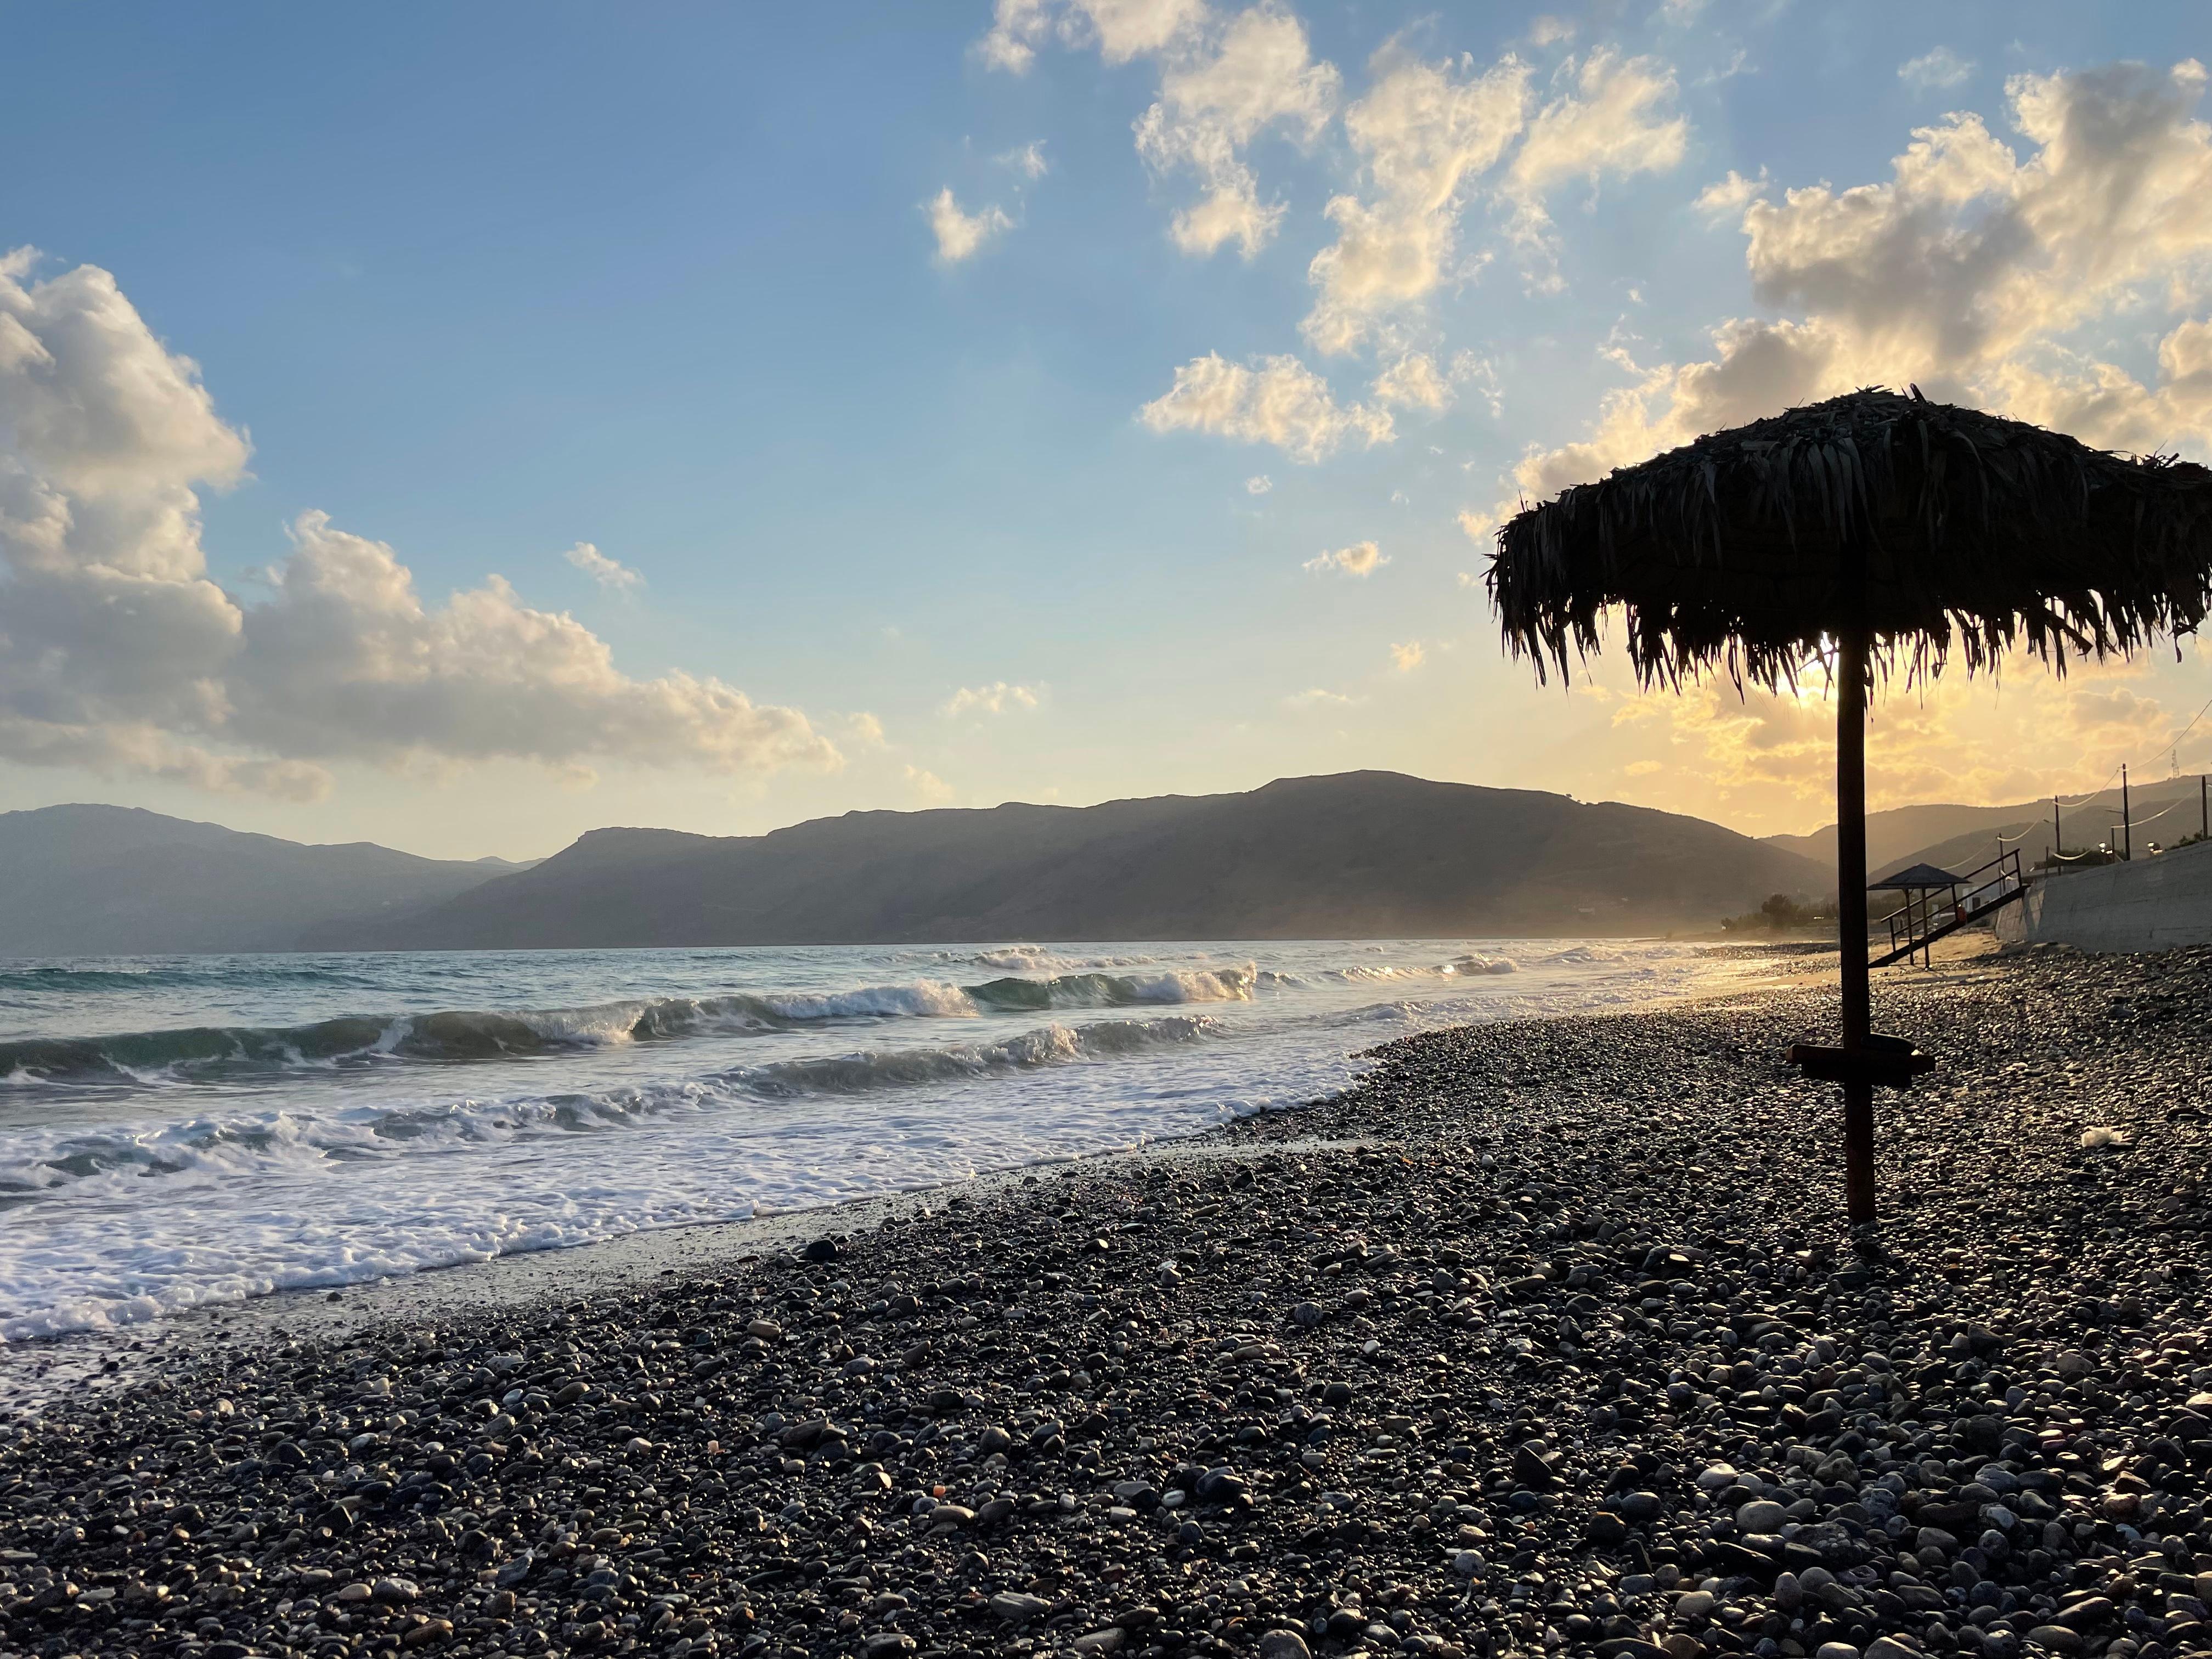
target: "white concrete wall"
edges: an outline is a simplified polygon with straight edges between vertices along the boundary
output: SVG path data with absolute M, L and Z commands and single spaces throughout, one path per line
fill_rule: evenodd
M 2036 883 L 2017 921 L 2001 921 L 1999 936 L 2062 943 L 2085 950 L 2122 952 L 2153 951 L 2212 942 L 2212 842 L 2201 842 L 2188 848 L 2121 863 L 2057 874 Z

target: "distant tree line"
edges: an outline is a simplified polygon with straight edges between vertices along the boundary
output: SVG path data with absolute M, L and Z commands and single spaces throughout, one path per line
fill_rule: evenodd
M 1778 892 L 1765 899 L 1757 910 L 1722 921 L 1723 932 L 1737 933 L 1805 931 L 1825 926 L 1832 926 L 1838 919 L 1838 907 L 1835 900 L 1806 900 Z

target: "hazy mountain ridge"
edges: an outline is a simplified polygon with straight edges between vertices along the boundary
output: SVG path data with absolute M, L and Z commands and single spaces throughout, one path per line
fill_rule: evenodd
M 425 859 L 371 843 L 307 845 L 129 808 L 86 804 L 0 813 L 0 957 L 291 951 L 311 926 L 419 908 L 526 866 L 499 859 L 470 862 Z
M 497 878 L 410 916 L 312 932 L 314 945 L 405 949 L 961 942 L 1006 939 L 1197 939 L 1629 933 L 1711 927 L 1773 892 L 1817 893 L 1826 878 L 1808 860 L 1704 821 L 1638 807 L 1367 772 L 1278 781 L 1247 793 L 1122 800 L 1081 809 L 1012 804 L 986 809 L 854 812 L 749 837 L 709 837 L 648 830 L 596 830 L 528 872 Z
M 2033 816 L 2033 808 L 2017 805 L 1985 807 L 1938 803 L 1890 808 L 1867 816 L 1867 863 L 1871 872 L 1915 860 L 1929 848 L 1999 823 L 2014 823 Z M 1836 858 L 1836 827 L 1832 823 L 1806 835 L 1774 835 L 1760 838 L 1765 844 L 1799 854 L 1832 872 Z
M 312 846 L 132 809 L 84 804 L 0 814 L 0 957 L 314 949 L 913 942 L 1032 938 L 1263 938 L 1704 931 L 1777 891 L 1802 896 L 1832 892 L 1834 829 L 1753 840 L 1697 818 L 1621 805 L 1369 772 L 1281 781 L 1248 793 L 1127 799 L 1085 808 L 1012 804 L 985 809 L 855 812 L 741 838 L 641 827 L 598 829 L 538 865 L 428 860 L 367 842 Z M 1923 861 L 1963 873 L 2014 846 L 2032 864 L 2052 842 L 2049 801 L 1989 806 L 1935 803 L 1877 811 L 1868 821 L 1871 875 Z M 2199 826 L 2196 781 L 2178 778 L 2133 791 L 2137 846 L 2174 842 Z M 2094 844 L 2119 817 L 2117 793 L 2065 811 L 2067 845 Z

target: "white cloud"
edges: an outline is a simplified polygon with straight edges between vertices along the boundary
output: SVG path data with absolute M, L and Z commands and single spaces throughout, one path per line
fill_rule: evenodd
M 1419 667 L 1425 659 L 1426 653 L 1423 645 L 1419 641 L 1404 643 L 1392 643 L 1389 651 L 1395 668 L 1401 672 L 1410 672 Z
M 248 441 L 218 416 L 191 361 L 166 350 L 106 271 L 88 266 L 32 282 L 35 255 L 21 251 L 0 261 L 0 756 L 35 764 L 74 764 L 302 799 L 328 787 L 323 762 L 523 758 L 572 769 L 590 756 L 737 770 L 838 763 L 837 750 L 795 710 L 758 706 L 721 682 L 679 674 L 640 682 L 618 672 L 605 644 L 568 616 L 528 610 L 501 578 L 431 608 L 388 547 L 334 530 L 319 513 L 299 517 L 292 554 L 268 575 L 275 597 L 248 605 L 208 578 L 197 489 L 242 477 Z
M 1054 40 L 1069 46 L 1096 46 L 1109 64 L 1126 62 L 1139 56 L 1158 52 L 1200 23 L 1207 12 L 1204 0 L 996 0 L 993 26 L 977 46 L 981 57 L 994 67 L 1020 74 L 1033 62 L 1036 48 Z
M 1044 154 L 1044 141 L 1037 140 L 1000 155 L 996 159 L 1000 163 L 1032 182 L 1042 178 L 1050 169 L 1050 165 Z
M 908 763 L 903 766 L 902 774 L 905 781 L 916 795 L 927 801 L 942 802 L 951 799 L 955 792 L 945 781 L 930 771 Z
M 1964 59 L 1948 47 L 1940 46 L 1899 65 L 1898 77 L 1907 85 L 1921 91 L 1953 88 L 1966 82 L 1977 66 L 1972 60 Z
M 1714 328 L 1711 358 L 1648 369 L 1608 396 L 1583 441 L 1526 457 L 1513 475 L 1516 493 L 1533 500 L 1712 431 L 1861 385 L 1918 383 L 1930 396 L 1962 400 L 2061 428 L 2101 446 L 2212 453 L 2212 322 L 2197 314 L 2212 295 L 2212 129 L 2191 117 L 2206 74 L 2192 59 L 2164 74 L 2129 64 L 2063 75 L 2016 76 L 2007 87 L 2014 125 L 2032 148 L 2024 161 L 1971 112 L 1916 130 L 1886 181 L 1838 191 L 1824 185 L 1789 191 L 1783 203 L 1750 200 L 1742 217 L 1753 290 L 1765 302 L 1802 307 L 1799 318 L 1729 320 Z M 2131 330 L 2161 312 L 2155 381 L 2149 385 L 2075 343 L 2081 331 L 2127 314 Z
M 1694 84 L 1700 88 L 1715 86 L 1741 75 L 1759 73 L 1756 66 L 1752 64 L 1747 49 L 1739 46 L 1733 51 L 1726 61 L 1709 69 L 1698 77 Z
M 1206 257 L 1233 240 L 1249 259 L 1272 237 L 1284 211 L 1280 204 L 1261 201 L 1255 179 L 1243 150 L 1262 130 L 1278 126 L 1302 142 L 1316 138 L 1334 110 L 1340 77 L 1333 64 L 1312 60 L 1303 23 L 1275 0 L 1263 0 L 1231 20 L 1208 44 L 1171 59 L 1163 69 L 1158 98 L 1135 125 L 1137 149 L 1149 166 L 1163 173 L 1185 169 L 1196 174 L 1203 193 L 1198 202 L 1177 211 L 1171 223 L 1172 240 L 1186 252 Z
M 1379 403 L 1441 411 L 1451 404 L 1454 389 L 1429 355 L 1409 351 L 1377 377 L 1371 386 L 1371 394 Z
M 1346 193 L 1333 198 L 1325 210 L 1338 229 L 1337 240 L 1315 255 L 1308 271 L 1318 297 L 1302 329 L 1316 348 L 1330 355 L 1352 350 L 1370 337 L 1388 317 L 1421 301 L 1450 277 L 1464 194 L 1472 180 L 1497 164 L 1523 129 L 1530 72 L 1510 56 L 1480 76 L 1467 76 L 1455 65 L 1382 57 L 1368 93 L 1345 112 L 1345 128 L 1362 162 L 1369 190 L 1364 197 Z
M 291 802 L 313 803 L 328 795 L 331 779 L 326 769 L 314 763 L 218 754 L 195 744 L 179 743 L 155 724 L 125 721 L 71 723 L 0 712 L 0 756 L 21 764 L 66 766 L 107 777 L 120 774 L 175 783 L 215 793 L 255 794 Z
M 1036 48 L 1050 33 L 1048 14 L 1042 0 L 996 0 L 993 25 L 974 48 L 990 66 L 1017 74 L 1024 73 L 1034 61 Z
M 759 707 L 729 685 L 679 672 L 651 681 L 631 680 L 615 668 L 610 647 L 569 617 L 526 608 L 507 580 L 497 575 L 435 607 L 425 605 L 390 546 L 333 528 L 325 514 L 307 512 L 291 526 L 295 550 L 276 571 L 275 599 L 243 611 L 242 648 L 227 684 L 234 707 L 228 729 L 253 744 L 282 753 L 394 760 L 416 750 L 455 760 L 516 757 L 555 765 L 595 755 L 653 765 L 702 764 L 720 771 L 757 770 L 796 762 L 834 761 L 836 750 L 794 710 Z
M 944 706 L 941 713 L 947 718 L 956 718 L 972 712 L 995 715 L 1022 709 L 1033 709 L 1040 706 L 1042 687 L 1034 687 L 1000 681 L 976 687 L 959 687 Z
M 1463 349 L 1455 355 L 1450 366 L 1450 380 L 1455 386 L 1473 386 L 1482 398 L 1493 418 L 1502 416 L 1504 402 L 1503 383 L 1493 362 L 1472 350 Z
M 1497 514 L 1462 509 L 1456 516 L 1457 525 L 1471 540 L 1486 546 L 1491 544 L 1499 520 Z
M 1364 579 L 1382 565 L 1389 562 L 1389 557 L 1380 553 L 1376 541 L 1365 540 L 1334 551 L 1326 551 L 1303 564 L 1302 568 L 1316 574 L 1334 573 Z
M 1591 53 L 1576 76 L 1574 92 L 1547 103 L 1534 118 L 1506 176 L 1503 191 L 1513 206 L 1516 238 L 1533 246 L 1545 246 L 1550 221 L 1544 204 L 1547 192 L 1563 182 L 1665 171 L 1679 164 L 1686 149 L 1687 122 L 1669 110 L 1678 90 L 1672 70 L 1655 58 L 1620 57 L 1603 49 Z
M 625 591 L 644 585 L 641 574 L 605 555 L 592 543 L 580 541 L 564 553 L 563 557 L 571 564 L 604 587 Z
M 1243 441 L 1274 444 L 1296 460 L 1310 464 L 1325 458 L 1349 441 L 1369 446 L 1392 441 L 1395 431 L 1389 411 L 1361 404 L 1338 405 L 1326 381 L 1291 356 L 1261 358 L 1255 366 L 1233 364 L 1212 353 L 1177 368 L 1170 392 L 1140 409 L 1139 418 L 1152 431 L 1194 430 L 1217 434 Z
M 975 255 L 993 240 L 1012 228 L 1012 220 L 997 205 L 989 205 L 971 215 L 962 210 L 950 187 L 945 187 L 927 205 L 928 220 L 936 241 L 938 259 L 948 264 L 959 263 Z
M 1756 178 L 1750 178 L 1731 169 L 1723 179 L 1705 187 L 1694 200 L 1693 210 L 1700 214 L 1716 221 L 1740 215 L 1751 201 L 1764 196 L 1768 189 L 1766 171 L 1763 167 Z
M 1255 496 L 1264 495 L 1273 489 L 1273 480 L 1267 475 L 1254 475 L 1246 480 L 1245 488 L 1248 494 Z
M 1510 207 L 1516 239 L 1549 258 L 1546 193 L 1563 182 L 1665 169 L 1681 159 L 1687 125 L 1668 109 L 1677 90 L 1672 70 L 1656 60 L 1595 51 L 1573 72 L 1574 87 L 1531 117 L 1531 70 L 1510 55 L 1478 76 L 1468 58 L 1421 63 L 1392 44 L 1376 55 L 1370 91 L 1344 113 L 1345 130 L 1362 165 L 1362 191 L 1337 194 L 1325 209 L 1338 234 L 1308 267 L 1317 296 L 1303 331 L 1317 349 L 1334 355 L 1357 349 L 1443 284 L 1474 274 L 1490 256 L 1459 258 L 1460 219 L 1474 182 L 1522 145 L 1497 193 Z M 1138 151 L 1156 173 L 1195 174 L 1201 194 L 1176 211 L 1170 234 L 1184 252 L 1207 257 L 1232 241 L 1249 259 L 1274 235 L 1285 208 L 1263 198 L 1245 153 L 1255 137 L 1273 129 L 1303 144 L 1316 141 L 1334 112 L 1342 79 L 1333 64 L 1313 58 L 1304 25 L 1282 0 L 1263 0 L 1227 15 L 1198 0 L 998 0 L 993 25 L 978 46 L 988 63 L 1021 73 L 1046 43 L 1097 46 L 1109 63 L 1149 55 L 1161 62 L 1158 98 L 1134 125 Z M 1565 26 L 1540 18 L 1534 35 L 1542 45 L 1565 38 Z
M 2024 366 L 2005 365 L 1995 375 L 2013 414 L 2047 427 L 2094 436 L 2104 446 L 2138 453 L 2187 449 L 2202 457 L 2212 452 L 2212 319 L 2185 320 L 2160 340 L 2156 356 L 2160 374 L 2156 386 L 2146 386 L 2113 364 L 2079 360 L 2047 374 Z
M 1530 68 L 1510 54 L 1477 76 L 1465 62 L 1422 63 L 1389 47 L 1377 56 L 1371 88 L 1345 112 L 1345 128 L 1363 164 L 1366 190 L 1333 198 L 1325 212 L 1338 228 L 1338 240 L 1316 255 L 1308 270 L 1317 299 L 1302 325 L 1308 340 L 1325 354 L 1347 353 L 1388 334 L 1393 319 L 1419 306 L 1438 288 L 1474 274 L 1489 256 L 1460 258 L 1461 220 L 1481 178 L 1505 164 L 1493 193 L 1510 211 L 1511 235 L 1525 248 L 1552 260 L 1547 194 L 1565 182 L 1662 170 L 1677 165 L 1686 149 L 1686 123 L 1669 109 L 1677 90 L 1672 70 L 1657 60 L 1595 51 L 1573 73 L 1572 88 L 1534 113 Z
M 1176 209 L 1170 225 L 1171 238 L 1182 251 L 1203 258 L 1233 242 L 1248 259 L 1271 239 L 1285 211 L 1280 203 L 1263 200 L 1244 150 L 1260 134 L 1273 129 L 1302 143 L 1316 138 L 1335 108 L 1340 78 L 1334 65 L 1312 59 L 1304 24 L 1282 0 L 1262 0 L 1230 16 L 1216 12 L 1200 0 L 999 0 L 992 28 L 978 46 L 987 63 L 1018 73 L 1027 69 L 1038 48 L 1050 42 L 1074 47 L 1095 46 L 1109 64 L 1151 56 L 1161 64 L 1157 100 L 1134 125 L 1135 148 L 1147 166 L 1161 175 L 1192 174 L 1199 185 L 1199 198 Z
M 1363 700 L 1345 694 L 1322 688 L 1312 688 L 1285 696 L 1282 701 L 1286 707 L 1297 711 L 1341 708 L 1353 706 Z

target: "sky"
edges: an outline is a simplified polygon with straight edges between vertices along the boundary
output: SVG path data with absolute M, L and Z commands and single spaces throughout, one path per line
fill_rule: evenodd
M 370 839 L 441 857 L 539 856 L 608 823 L 744 834 L 830 812 L 1206 793 L 1364 767 L 1687 811 L 1759 835 L 1829 821 L 1832 717 L 1816 684 L 1802 696 L 1642 693 L 1616 657 L 1546 688 L 1502 649 L 1480 580 L 1501 515 L 1699 434 L 1863 384 L 1911 384 L 2118 448 L 2212 459 L 2212 138 L 2202 5 L 1638 0 L 1556 9 L 1141 0 L 631 8 L 487 0 L 463 8 L 41 6 L 12 13 L 0 191 L 0 810 L 102 799 L 314 842 Z M 2191 642 L 2058 680 L 2033 661 L 1888 693 L 1869 739 L 1873 802 L 2012 800 L 2212 767 L 2212 671 Z

